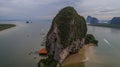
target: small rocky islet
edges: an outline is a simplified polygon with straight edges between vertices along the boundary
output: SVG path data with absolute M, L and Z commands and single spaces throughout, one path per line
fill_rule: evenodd
M 41 59 L 38 64 L 38 67 L 61 67 L 61 65 L 66 58 L 70 55 L 78 52 L 83 46 L 84 45 L 87 33 L 87 27 L 86 22 L 83 16 L 80 16 L 74 8 L 70 6 L 69 6 L 67 7 L 66 7 L 60 10 L 58 14 L 55 16 L 52 22 L 51 28 L 50 29 L 48 33 L 47 34 L 46 38 L 45 47 L 47 51 L 47 56 L 49 56 L 45 59 Z

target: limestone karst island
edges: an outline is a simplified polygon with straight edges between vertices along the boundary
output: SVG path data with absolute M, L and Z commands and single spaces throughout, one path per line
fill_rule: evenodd
M 0 67 L 120 67 L 120 0 L 0 0 Z
M 47 52 L 47 56 L 46 59 L 41 59 L 39 63 L 38 64 L 39 67 L 69 67 L 67 66 L 63 66 L 64 62 L 70 55 L 78 53 L 80 50 L 81 49 L 82 49 L 85 44 L 85 41 L 87 42 L 86 43 L 90 43 L 89 39 L 86 40 L 88 41 L 84 40 L 86 39 L 87 33 L 87 27 L 86 22 L 84 18 L 85 17 L 83 17 L 77 13 L 77 11 L 72 7 L 66 7 L 62 9 L 59 12 L 54 18 L 52 22 L 51 28 L 50 29 L 48 33 L 47 32 L 46 41 L 45 48 Z M 82 66 L 83 67 L 83 63 L 81 62 L 78 66 Z M 91 36 L 88 35 L 89 38 L 93 38 L 95 37 L 91 35 Z M 92 42 L 97 43 L 97 42 L 94 38 Z M 80 60 L 82 61 L 82 59 Z

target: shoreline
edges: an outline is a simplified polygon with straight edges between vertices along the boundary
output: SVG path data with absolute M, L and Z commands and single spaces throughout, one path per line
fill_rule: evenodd
M 71 55 L 67 58 L 65 60 L 62 64 L 62 67 L 85 67 L 85 62 L 89 61 L 89 56 L 88 58 L 89 54 L 89 49 L 90 51 L 93 47 L 93 44 L 87 44 L 89 45 L 84 45 L 83 48 L 80 49 L 78 53 Z
M 11 28 L 16 27 L 16 25 L 14 24 L 0 24 L 0 31 L 1 31 Z
M 102 27 L 113 28 L 120 29 L 120 25 L 110 24 L 100 23 L 98 24 L 88 24 L 88 26 L 93 26 Z

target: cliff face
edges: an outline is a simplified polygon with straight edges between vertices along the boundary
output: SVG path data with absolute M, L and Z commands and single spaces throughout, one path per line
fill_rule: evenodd
M 120 24 L 120 17 L 115 17 L 110 21 L 108 22 L 111 24 Z
M 94 17 L 88 16 L 86 20 L 86 22 L 87 22 L 91 24 L 95 24 L 99 22 L 99 20 L 98 19 Z
M 54 59 L 60 63 L 62 63 L 65 58 L 71 53 L 74 53 L 78 51 L 82 46 L 84 42 L 84 38 L 86 35 L 87 29 L 85 20 L 82 16 L 78 15 L 78 14 L 74 8 L 72 7 L 66 7 L 61 10 L 60 11 L 55 17 L 52 22 L 52 25 L 47 35 L 46 46 L 47 52 L 48 50 L 48 55 L 52 55 Z

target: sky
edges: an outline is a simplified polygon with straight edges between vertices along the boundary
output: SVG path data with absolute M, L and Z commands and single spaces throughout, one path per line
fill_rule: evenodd
M 100 20 L 109 20 L 113 18 L 114 17 L 119 17 L 120 15 L 120 6 L 119 8 L 120 4 L 119 5 L 120 1 L 120 0 L 0 0 L 0 20 L 16 20 L 14 19 L 22 20 L 32 20 L 49 19 L 53 19 L 55 15 L 59 12 L 59 10 L 67 6 L 71 6 L 75 8 L 80 15 L 85 17 L 85 19 L 88 15 L 98 18 Z

